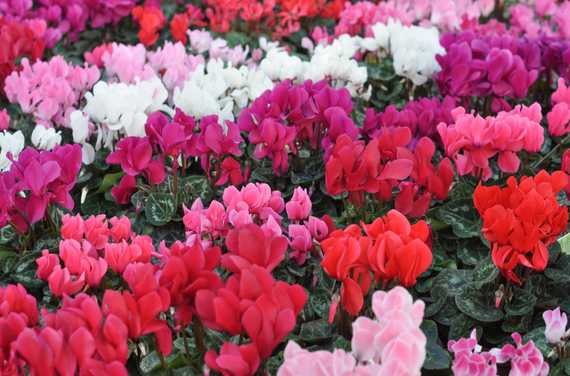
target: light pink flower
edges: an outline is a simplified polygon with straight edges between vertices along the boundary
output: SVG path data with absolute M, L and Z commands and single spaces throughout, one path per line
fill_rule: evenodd
M 554 310 L 548 310 L 543 313 L 543 318 L 545 322 L 546 326 L 545 331 L 545 336 L 549 343 L 555 344 L 559 342 L 563 336 L 565 332 L 568 321 L 566 313 L 561 313 L 560 306 Z

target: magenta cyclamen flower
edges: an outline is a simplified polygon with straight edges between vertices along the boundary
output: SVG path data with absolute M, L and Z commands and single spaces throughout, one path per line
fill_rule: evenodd
M 70 192 L 74 185 L 81 166 L 81 147 L 77 145 L 67 145 L 61 147 L 57 147 L 52 151 L 45 151 L 39 152 L 32 148 L 26 148 L 20 155 L 18 160 L 13 162 L 9 171 L 0 174 L 0 189 L 2 193 L 4 204 L 0 213 L 0 220 L 12 223 L 20 232 L 25 232 L 29 226 L 44 218 L 47 207 L 51 204 L 57 204 L 67 209 L 73 209 L 74 205 Z
M 394 105 L 390 105 L 382 112 L 377 113 L 372 107 L 367 110 L 361 132 L 371 138 L 378 137 L 384 127 L 409 127 L 412 133 L 412 146 L 414 146 L 420 138 L 425 136 L 434 139 L 437 137 L 437 125 L 441 123 L 449 124 L 453 122 L 453 118 L 451 112 L 456 106 L 456 100 L 452 97 L 447 96 L 441 101 L 437 98 L 422 98 L 418 100 L 408 102 L 399 112 Z
M 508 104 L 502 97 L 525 98 L 529 88 L 536 80 L 541 67 L 540 48 L 538 43 L 522 38 L 516 38 L 508 35 L 491 37 L 482 35 L 477 35 L 472 32 L 465 32 L 457 34 L 444 34 L 441 39 L 442 46 L 446 49 L 446 54 L 435 57 L 442 69 L 435 77 L 441 94 L 467 98 L 474 96 L 479 97 L 492 96 L 495 108 L 502 109 L 509 109 Z
M 307 80 L 303 85 L 293 85 L 289 80 L 276 85 L 272 91 L 267 91 L 255 100 L 250 107 L 243 110 L 238 119 L 240 130 L 248 133 L 249 142 L 256 145 L 254 156 L 259 159 L 267 157 L 273 161 L 273 169 L 278 175 L 286 172 L 288 168 L 288 155 L 297 153 L 297 146 L 307 142 L 307 146 L 311 149 L 323 148 L 326 157 L 329 153 L 338 136 L 345 134 L 354 139 L 358 137 L 358 130 L 350 117 L 352 109 L 352 104 L 349 92 L 345 89 L 333 89 L 324 81 L 316 83 Z
M 117 143 L 115 151 L 108 155 L 106 162 L 110 164 L 120 164 L 123 171 L 128 175 L 135 177 L 143 172 L 151 184 L 159 184 L 164 180 L 165 176 L 164 162 L 160 159 L 152 159 L 152 148 L 150 143 L 148 137 L 127 137 L 122 139 Z

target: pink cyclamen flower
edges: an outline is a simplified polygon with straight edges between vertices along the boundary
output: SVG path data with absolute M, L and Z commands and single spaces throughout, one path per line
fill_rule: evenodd
M 44 249 L 42 252 L 42 256 L 36 259 L 37 269 L 36 275 L 42 280 L 46 280 L 52 272 L 56 266 L 59 266 L 60 261 L 57 254 L 50 254 L 48 249 Z
M 68 214 L 65 214 L 62 219 L 62 226 L 60 229 L 61 237 L 64 239 L 74 239 L 79 241 L 83 238 L 85 230 L 84 222 L 81 216 L 79 215 L 72 216 Z
M 497 348 L 490 350 L 490 353 L 495 356 L 497 363 L 504 363 L 510 360 L 511 362 L 511 370 L 508 376 L 526 376 L 530 375 L 539 376 L 547 376 L 549 372 L 549 365 L 544 359 L 542 354 L 532 340 L 523 345 L 521 335 L 515 332 L 511 335 L 516 345 L 507 344 L 501 348 Z
M 111 224 L 110 234 L 114 242 L 118 242 L 129 239 L 131 236 L 131 223 L 128 217 L 124 216 L 119 217 L 114 217 L 109 220 Z
M 305 224 L 310 233 L 312 237 L 318 241 L 320 241 L 326 238 L 329 232 L 327 224 L 321 219 L 313 216 L 310 216 L 308 220 Z
M 469 338 L 462 338 L 456 341 L 451 339 L 448 343 L 448 350 L 454 354 L 454 360 L 452 366 L 452 371 L 455 376 L 497 376 L 497 369 L 496 360 L 494 356 L 487 352 L 481 352 L 481 348 L 477 342 L 476 331 L 474 328 Z
M 565 333 L 568 321 L 566 313 L 561 313 L 560 306 L 554 310 L 548 310 L 543 313 L 543 318 L 545 322 L 546 326 L 545 331 L 545 336 L 549 343 L 555 344 L 560 342 Z
M 308 252 L 312 247 L 312 238 L 310 233 L 306 227 L 302 225 L 296 224 L 289 224 L 288 231 L 290 240 L 290 244 L 293 251 L 290 256 L 300 265 L 304 263 Z
M 289 219 L 293 221 L 306 219 L 310 214 L 312 206 L 311 200 L 306 190 L 298 186 L 294 191 L 292 199 L 288 202 L 287 202 L 285 206 Z

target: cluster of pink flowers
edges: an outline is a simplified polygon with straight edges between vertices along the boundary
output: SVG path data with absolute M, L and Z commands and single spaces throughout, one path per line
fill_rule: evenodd
M 485 118 L 478 115 L 468 113 L 460 106 L 451 112 L 456 122 L 448 125 L 443 123 L 438 126 L 438 131 L 445 147 L 446 154 L 454 160 L 458 171 L 459 175 L 472 175 L 480 178 L 484 181 L 489 179 L 494 174 L 488 161 L 495 156 L 498 156 L 498 168 L 505 173 L 515 173 L 519 170 L 520 164 L 518 153 L 524 150 L 530 153 L 539 152 L 544 140 L 544 132 L 540 122 L 542 118 L 540 105 L 536 103 L 529 107 L 519 106 L 509 112 L 499 112 L 496 117 L 489 116 Z
M 509 8 L 510 16 L 510 24 L 513 32 L 524 35 L 531 38 L 538 37 L 542 35 L 557 36 L 565 39 L 570 37 L 570 4 L 567 2 L 558 2 L 554 0 L 540 0 L 529 3 L 515 3 Z
M 19 159 L 13 162 L 9 170 L 0 174 L 0 227 L 10 222 L 19 232 L 24 232 L 32 225 L 43 219 L 49 206 L 56 204 L 70 210 L 74 208 L 74 200 L 69 193 L 75 184 L 81 165 L 81 149 L 79 145 L 67 145 L 61 147 L 57 147 L 52 151 L 38 151 L 32 148 L 27 148 L 19 155 Z
M 237 45 L 233 47 L 230 47 L 225 39 L 221 38 L 214 38 L 210 32 L 206 30 L 196 30 L 189 30 L 187 33 L 191 49 L 196 53 L 201 54 L 207 53 L 210 58 L 215 59 L 220 59 L 230 63 L 234 66 L 247 62 L 247 57 L 249 50 L 248 46 Z M 255 54 L 258 59 L 260 57 L 261 51 L 256 50 Z
M 492 110 L 497 111 L 502 109 L 509 110 L 511 105 L 503 98 L 525 98 L 531 85 L 535 82 L 542 67 L 541 52 L 538 42 L 506 35 L 482 36 L 469 31 L 456 34 L 448 33 L 441 37 L 441 44 L 446 50 L 446 54 L 435 56 L 442 70 L 434 76 L 441 94 L 462 98 L 465 106 L 469 105 L 471 97 L 490 97 L 492 101 Z
M 323 240 L 329 234 L 329 225 L 323 220 L 311 215 L 312 204 L 307 191 L 299 187 L 295 189 L 291 200 L 285 203 L 279 191 L 272 191 L 268 184 L 250 183 L 239 190 L 233 186 L 226 188 L 223 194 L 223 203 L 213 200 L 206 209 L 201 200 L 197 199 L 190 209 L 184 208 L 185 213 L 183 219 L 187 232 L 187 243 L 201 242 L 207 246 L 220 239 L 225 238 L 232 228 L 239 228 L 251 224 L 257 224 L 264 233 L 280 236 L 287 234 L 289 244 L 291 248 L 290 256 L 299 264 L 303 264 L 308 255 L 314 248 L 314 240 L 319 241 Z M 287 214 L 289 225 L 285 227 L 282 214 L 285 210 Z
M 79 215 L 73 216 L 65 215 L 62 221 L 61 234 L 62 240 L 59 245 L 59 254 L 50 254 L 48 250 L 44 250 L 41 257 L 36 260 L 38 266 L 37 273 L 39 278 L 48 281 L 49 288 L 55 296 L 72 295 L 85 290 L 89 287 L 94 288 L 98 287 L 108 268 L 119 274 L 123 273 L 127 268 L 129 264 L 137 262 L 149 263 L 152 255 L 155 251 L 150 237 L 137 235 L 131 232 L 131 223 L 127 217 L 114 217 L 107 221 L 104 215 L 92 216 L 84 221 Z M 63 263 L 63 268 L 60 264 L 60 258 Z
M 43 38 L 46 28 L 46 22 L 38 20 L 27 22 L 21 22 L 14 20 L 8 20 L 2 16 L 1 8 L 3 4 L 0 4 L 0 95 L 4 94 L 4 80 L 17 66 L 17 60 L 23 57 L 27 57 L 33 60 L 39 59 L 43 55 L 45 44 Z
M 547 114 L 548 130 L 551 135 L 556 137 L 560 136 L 564 136 L 570 132 L 570 88 L 567 87 L 563 78 L 558 79 L 558 86 L 556 91 L 551 95 L 551 101 L 553 105 L 551 111 Z
M 473 330 L 469 338 L 462 338 L 456 341 L 450 340 L 448 344 L 449 351 L 453 353 L 455 357 L 452 365 L 452 370 L 455 376 L 497 376 L 497 363 L 505 363 L 510 361 L 511 365 L 511 370 L 509 375 L 522 375 L 545 376 L 549 374 L 549 364 L 544 360 L 543 356 L 532 340 L 523 345 L 521 335 L 515 332 L 511 335 L 516 345 L 507 344 L 500 348 L 495 348 L 488 351 L 482 351 L 477 342 L 476 330 Z
M 388 292 L 378 291 L 372 296 L 372 308 L 376 318 L 360 317 L 353 323 L 352 354 L 347 353 L 343 350 L 337 349 L 332 352 L 323 351 L 311 352 L 303 349 L 293 341 L 289 342 L 284 353 L 284 361 L 277 374 L 278 376 L 309 375 L 329 375 L 334 374 L 366 376 L 403 375 L 420 375 L 422 366 L 426 356 L 426 346 L 427 340 L 420 327 L 424 313 L 424 304 L 421 300 L 413 302 L 411 295 L 403 287 L 396 287 Z
M 6 78 L 5 93 L 10 102 L 18 104 L 23 112 L 33 115 L 36 122 L 48 126 L 63 126 L 69 124 L 69 115 L 79 104 L 85 92 L 89 91 L 100 77 L 100 73 L 97 67 L 86 65 L 82 67 L 69 64 L 60 56 L 56 56 L 48 61 L 38 61 L 32 64 L 26 59 L 22 59 L 22 68 L 19 72 L 15 72 Z
M 477 22 L 480 17 L 489 15 L 494 9 L 495 2 L 491 0 L 462 0 L 458 1 L 446 0 L 431 1 L 427 0 L 416 1 L 410 0 L 391 0 L 375 3 L 364 0 L 347 5 L 340 15 L 340 18 L 335 28 L 335 35 L 343 34 L 373 36 L 372 26 L 377 23 L 387 23 L 390 19 L 397 20 L 406 25 L 410 25 L 418 21 L 427 25 L 431 24 L 445 30 L 455 30 L 466 24 Z
M 332 89 L 325 80 L 315 83 L 308 81 L 301 85 L 294 85 L 289 80 L 275 86 L 273 90 L 267 91 L 259 97 L 247 108 L 240 113 L 238 124 L 241 131 L 247 132 L 249 142 L 256 145 L 254 157 L 260 159 L 267 157 L 273 161 L 273 169 L 277 175 L 285 173 L 288 169 L 288 157 L 290 153 L 296 154 L 298 148 L 306 142 L 310 149 L 323 148 L 326 161 L 337 138 L 341 135 L 348 135 L 352 140 L 358 137 L 358 129 L 351 118 L 352 108 L 352 102 L 350 94 L 347 89 Z
M 158 48 L 154 51 L 148 50 L 141 44 L 129 45 L 114 43 L 101 45 L 89 52 L 85 53 L 85 61 L 104 69 L 108 82 L 120 82 L 132 84 L 139 80 L 146 80 L 156 76 L 160 77 L 166 88 L 171 92 L 177 87 L 181 87 L 199 65 L 204 63 L 204 57 L 200 55 L 187 54 L 183 43 L 176 43 L 166 42 L 163 46 Z
M 116 23 L 124 17 L 128 16 L 135 5 L 136 0 L 72 0 L 64 2 L 56 0 L 43 0 L 38 3 L 31 0 L 7 0 L 0 3 L 0 13 L 10 19 L 36 21 L 44 21 L 48 26 L 44 36 L 47 47 L 52 48 L 66 33 L 73 40 L 77 38 L 78 33 L 90 28 L 98 28 L 112 23 Z

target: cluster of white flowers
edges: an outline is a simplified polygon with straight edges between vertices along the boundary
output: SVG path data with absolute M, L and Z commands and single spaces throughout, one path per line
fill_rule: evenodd
M 57 146 L 61 144 L 62 139 L 61 132 L 52 127 L 46 127 L 38 123 L 34 128 L 31 137 L 32 144 L 38 149 L 51 151 Z
M 338 87 L 346 87 L 353 96 L 361 96 L 366 97 L 370 94 L 363 88 L 367 80 L 367 68 L 359 65 L 354 56 L 360 48 L 360 38 L 343 35 L 328 45 L 319 45 L 311 51 L 310 61 L 303 61 L 298 57 L 290 54 L 276 43 L 268 43 L 262 39 L 259 44 L 266 50 L 266 55 L 258 67 L 274 81 L 280 81 L 288 79 L 297 82 L 308 80 L 319 81 L 325 79 L 329 79 L 332 85 Z
M 174 105 L 182 110 L 187 114 L 199 118 L 208 115 L 218 115 L 221 120 L 233 120 L 238 111 L 248 105 L 250 101 L 261 95 L 264 91 L 273 87 L 273 83 L 265 73 L 261 70 L 244 66 L 237 68 L 230 66 L 226 66 L 222 60 L 211 60 L 205 66 L 201 64 L 184 84 L 182 89 L 175 88 L 173 98 Z
M 0 133 L 0 172 L 8 170 L 10 167 L 12 162 L 8 155 L 10 155 L 12 159 L 16 160 L 24 148 L 25 144 L 25 139 L 23 133 L 19 131 L 12 133 L 5 131 Z
M 144 136 L 147 118 L 150 113 L 159 110 L 169 113 L 173 113 L 172 109 L 165 104 L 168 97 L 168 92 L 159 78 L 154 77 L 149 80 L 139 81 L 133 84 L 99 82 L 94 86 L 93 91 L 86 93 L 85 98 L 86 104 L 82 111 L 78 110 L 74 111 L 70 114 L 70 126 L 72 130 L 74 142 L 84 145 L 83 152 L 84 162 L 89 163 L 94 155 L 93 147 L 86 143 L 91 133 L 89 123 L 93 124 L 92 130 L 96 130 L 97 140 L 94 150 L 98 150 L 102 147 L 112 149 L 114 141 L 120 136 Z
M 368 51 L 377 51 L 381 56 L 387 52 L 392 56 L 393 60 L 394 69 L 397 75 L 408 78 L 416 85 L 422 85 L 435 73 L 439 71 L 440 67 L 435 58 L 437 54 L 444 54 L 445 50 L 440 44 L 438 30 L 434 27 L 404 26 L 398 21 L 389 21 L 388 24 L 376 23 L 372 28 L 375 37 L 361 39 L 360 44 L 361 48 Z

